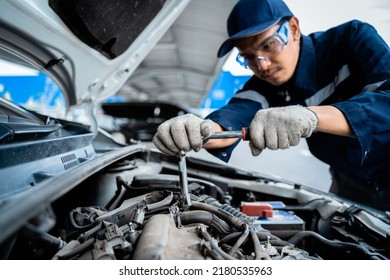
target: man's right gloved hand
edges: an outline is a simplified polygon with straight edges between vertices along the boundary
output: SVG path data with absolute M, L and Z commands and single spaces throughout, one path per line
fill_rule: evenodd
M 249 143 L 252 155 L 257 156 L 260 154 L 263 149 L 268 148 L 272 150 L 281 149 L 286 149 L 292 146 L 298 145 L 300 139 L 310 137 L 314 131 L 316 131 L 318 124 L 318 118 L 315 112 L 306 107 L 299 105 L 294 105 L 290 106 L 270 108 L 266 109 L 262 109 L 257 112 L 250 125 L 250 134 L 251 142 Z
M 213 134 L 215 130 L 215 124 L 210 120 L 204 120 L 201 118 L 191 114 L 186 114 L 186 115 L 175 117 L 166 121 L 159 126 L 157 132 L 154 137 L 153 140 L 154 145 L 162 152 L 169 155 L 176 155 L 183 151 L 185 152 L 193 150 L 197 152 L 203 147 L 203 138 Z

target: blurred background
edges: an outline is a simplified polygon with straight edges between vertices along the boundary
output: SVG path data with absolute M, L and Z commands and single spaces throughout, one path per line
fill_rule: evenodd
M 190 0 L 185 10 L 137 68 L 134 73 L 120 90 L 96 104 L 96 114 L 99 125 L 108 131 L 120 141 L 129 144 L 132 140 L 141 141 L 150 144 L 150 139 L 159 123 L 173 116 L 190 112 L 202 117 L 226 104 L 251 76 L 251 72 L 240 67 L 235 61 L 235 50 L 227 58 L 217 59 L 216 53 L 221 43 L 226 37 L 226 17 L 237 0 Z M 89 123 L 89 116 L 84 115 L 85 111 L 75 106 L 70 109 L 60 88 L 44 73 L 0 60 L 0 96 L 33 110 L 56 117 Z M 285 1 L 299 19 L 303 34 L 324 30 L 353 19 L 357 19 L 371 23 L 388 43 L 390 40 L 390 2 L 386 0 L 315 0 Z M 242 168 L 268 174 L 326 191 L 330 185 L 330 177 L 327 165 L 314 157 L 307 148 L 306 140 L 302 140 L 298 146 L 282 151 L 272 151 L 266 150 L 258 157 L 252 157 L 247 143 L 240 143 L 234 152 L 229 164 Z M 197 156 L 219 161 L 204 151 L 201 151 Z M 30 91 L 26 93 L 25 84 L 30 84 Z

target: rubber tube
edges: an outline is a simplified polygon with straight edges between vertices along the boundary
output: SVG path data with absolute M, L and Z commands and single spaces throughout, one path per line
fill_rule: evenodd
M 301 231 L 294 235 L 288 242 L 291 243 L 296 246 L 300 243 L 307 238 L 313 238 L 315 239 L 324 245 L 331 247 L 331 248 L 340 250 L 341 249 L 345 250 L 349 250 L 357 252 L 369 257 L 374 260 L 379 260 L 380 258 L 376 256 L 375 256 L 368 250 L 360 245 L 348 242 L 337 241 L 333 241 L 325 238 L 319 234 L 315 232 L 309 231 Z
M 213 214 L 209 212 L 201 210 L 192 210 L 194 211 L 190 211 L 181 213 L 179 217 L 182 224 L 185 225 L 196 223 L 201 223 L 209 226 L 216 230 L 218 233 L 223 234 L 228 234 L 231 230 L 230 226 L 223 220 L 219 218 Z
M 192 208 L 208 211 L 212 212 L 214 214 L 227 222 L 232 226 L 235 228 L 240 229 L 240 230 L 244 228 L 245 224 L 244 222 L 236 217 L 230 215 L 213 206 L 203 203 L 195 201 L 193 201 L 192 204 Z

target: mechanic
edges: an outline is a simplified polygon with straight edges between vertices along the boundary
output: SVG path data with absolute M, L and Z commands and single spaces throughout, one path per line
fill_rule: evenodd
M 239 141 L 238 139 L 212 139 L 203 144 L 202 138 L 206 137 L 216 131 L 239 130 L 243 127 L 249 127 L 250 148 L 253 155 L 258 156 L 263 149 L 285 149 L 298 144 L 301 138 L 306 138 L 311 153 L 330 166 L 333 181 L 330 191 L 343 197 L 384 210 L 390 210 L 390 54 L 389 47 L 370 24 L 355 20 L 350 21 L 323 32 L 312 33 L 308 36 L 301 34 L 298 19 L 282 0 L 240 0 L 233 9 L 227 21 L 227 26 L 229 37 L 221 46 L 218 52 L 218 57 L 223 57 L 235 47 L 240 51 L 236 59 L 239 64 L 252 70 L 254 74 L 224 107 L 213 112 L 204 119 L 190 114 L 173 118 L 160 125 L 153 141 L 156 147 L 164 153 L 172 155 L 177 154 L 181 151 L 199 151 L 202 147 L 226 162 Z

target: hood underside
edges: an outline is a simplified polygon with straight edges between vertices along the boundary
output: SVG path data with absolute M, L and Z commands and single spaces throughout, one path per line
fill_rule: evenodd
M 10 51 L 37 69 L 46 73 L 59 85 L 67 100 L 68 106 L 89 102 L 97 102 L 115 94 L 122 86 L 185 8 L 189 1 L 168 0 L 164 1 L 115 1 L 115 5 L 110 1 L 73 0 L 75 1 L 50 1 L 44 3 L 40 1 L 2 1 L 1 8 L 8 12 L 0 14 L 0 26 L 3 26 L 1 45 L 3 49 Z
M 5 50 L 17 49 L 17 55 L 31 66 L 46 73 L 59 85 L 66 99 L 67 109 L 87 102 L 95 104 L 115 95 L 124 96 L 127 101 L 167 101 L 187 107 L 198 107 L 211 88 L 225 60 L 216 57 L 216 51 L 219 45 L 226 37 L 226 19 L 237 0 L 194 1 L 188 0 L 108 1 L 79 0 L 21 1 L 4 0 L 0 4 L 1 9 L 8 12 L 0 14 L 0 26 L 4 26 L 1 44 Z M 34 53 L 26 51 L 33 49 Z

